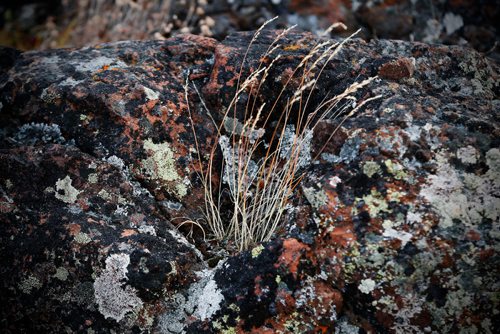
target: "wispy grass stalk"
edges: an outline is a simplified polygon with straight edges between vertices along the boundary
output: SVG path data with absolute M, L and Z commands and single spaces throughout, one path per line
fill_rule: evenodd
M 355 93 L 376 78 L 370 78 L 351 84 L 340 94 L 333 96 L 326 96 L 315 106 L 310 106 L 319 80 L 326 67 L 353 35 L 341 42 L 323 41 L 316 43 L 303 58 L 287 79 L 274 101 L 268 105 L 258 103 L 258 96 L 272 69 L 282 57 L 280 54 L 273 56 L 281 46 L 280 41 L 291 29 L 286 29 L 275 38 L 262 56 L 258 67 L 247 76 L 243 78 L 243 71 L 249 51 L 270 20 L 255 32 L 243 57 L 238 77 L 236 92 L 224 112 L 221 123 L 217 127 L 217 143 L 211 149 L 206 170 L 200 174 L 204 187 L 205 206 L 204 211 L 205 223 L 216 239 L 231 241 L 238 250 L 247 249 L 257 243 L 270 240 L 283 223 L 283 218 L 288 203 L 301 179 L 303 169 L 310 158 L 308 144 L 319 122 L 329 119 L 341 118 L 336 131 L 347 118 L 351 116 L 368 102 L 380 96 L 373 97 L 356 104 Z M 238 120 L 239 101 L 243 94 L 248 94 L 243 113 L 243 120 Z M 267 142 L 264 133 L 269 130 L 271 115 L 278 115 L 278 120 L 272 124 L 272 133 Z M 215 166 L 217 148 L 222 152 L 222 166 Z M 286 97 L 292 82 L 299 82 L 291 97 Z M 224 133 L 224 125 L 233 123 L 229 130 Z M 222 170 L 222 176 L 215 175 L 217 170 Z M 265 64 L 264 60 L 273 58 L 269 64 Z M 188 88 L 189 82 L 186 82 L 186 100 Z M 280 102 L 285 105 L 278 110 Z M 199 145 L 196 139 L 196 145 L 199 153 Z M 200 170 L 203 170 L 200 157 Z

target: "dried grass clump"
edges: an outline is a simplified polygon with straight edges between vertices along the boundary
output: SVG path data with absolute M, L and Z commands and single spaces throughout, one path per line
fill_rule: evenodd
M 361 88 L 369 84 L 375 78 L 370 78 L 350 85 L 340 94 L 329 97 L 325 96 L 317 106 L 311 106 L 313 92 L 326 66 L 337 54 L 342 47 L 352 36 L 341 42 L 329 40 L 319 42 L 309 50 L 283 86 L 276 99 L 271 105 L 259 104 L 256 97 L 269 77 L 270 71 L 281 56 L 277 52 L 282 46 L 279 41 L 294 27 L 285 30 L 275 38 L 260 59 L 274 59 L 267 65 L 261 61 L 257 69 L 243 79 L 242 74 L 249 50 L 258 38 L 268 21 L 255 33 L 243 58 L 236 92 L 226 109 L 217 133 L 218 144 L 211 149 L 207 168 L 201 176 L 205 189 L 205 224 L 217 240 L 228 240 L 240 251 L 250 248 L 257 243 L 269 241 L 283 223 L 283 217 L 289 200 L 301 179 L 302 171 L 311 161 L 309 144 L 316 126 L 323 120 L 341 118 L 337 130 L 347 118 L 351 116 L 365 104 L 380 96 L 372 97 L 357 104 L 354 94 Z M 245 118 L 241 121 L 237 119 L 240 98 L 249 92 L 243 112 Z M 279 112 L 279 120 L 272 122 L 272 133 L 267 143 L 265 133 L 270 127 L 270 116 Z M 291 96 L 285 95 L 292 81 L 300 83 Z M 216 154 L 218 147 L 222 153 L 222 166 L 216 165 Z M 283 107 L 278 107 L 280 99 L 287 99 Z M 218 170 L 222 170 L 222 178 L 213 173 Z

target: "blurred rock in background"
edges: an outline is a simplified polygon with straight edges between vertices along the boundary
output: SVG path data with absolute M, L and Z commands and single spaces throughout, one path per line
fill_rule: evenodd
M 295 24 L 301 29 L 315 32 L 326 28 L 334 22 L 344 22 L 349 28 L 345 35 L 361 28 L 361 36 L 365 38 L 399 39 L 432 43 L 468 45 L 495 59 L 500 59 L 499 52 L 498 19 L 500 12 L 500 0 L 494 0 L 344 0 L 184 0 L 173 1 L 165 0 L 53 0 L 49 1 L 24 0 L 3 2 L 0 6 L 0 44 L 11 46 L 24 50 L 66 47 L 78 47 L 109 41 L 126 40 L 163 39 L 181 33 L 190 33 L 213 37 L 221 40 L 231 32 L 238 31 L 255 30 L 271 17 L 280 16 L 269 27 L 281 28 Z

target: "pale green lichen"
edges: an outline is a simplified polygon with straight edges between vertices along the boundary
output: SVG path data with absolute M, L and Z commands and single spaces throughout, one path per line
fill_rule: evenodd
M 37 290 L 41 288 L 43 284 L 42 283 L 37 277 L 31 275 L 21 280 L 21 281 L 18 286 L 18 287 L 23 293 L 27 294 L 31 293 L 32 290 L 35 289 Z
M 303 187 L 303 192 L 306 198 L 313 207 L 317 209 L 327 204 L 328 202 L 328 198 L 324 191 L 315 189 L 316 188 L 310 187 Z
M 489 64 L 489 63 L 484 61 L 482 57 L 476 52 L 470 52 L 465 55 L 463 62 L 459 63 L 459 67 L 468 75 L 472 74 L 473 78 L 465 82 L 471 85 L 474 93 L 477 94 L 484 94 L 488 97 L 494 97 L 495 95 L 493 91 L 495 87 L 499 85 L 498 80 L 494 74 L 495 72 Z
M 101 189 L 98 194 L 101 198 L 107 201 L 111 200 L 111 196 L 105 189 Z
M 94 173 L 90 173 L 92 174 L 89 174 L 88 178 L 88 182 L 92 184 L 94 184 L 98 182 L 98 174 Z
M 261 253 L 263 249 L 264 251 L 264 246 L 260 245 L 259 245 L 255 247 L 251 250 L 252 259 L 253 258 L 257 258 Z
M 223 322 L 222 323 L 217 320 L 217 321 L 212 322 L 212 324 L 213 328 L 217 330 L 217 333 L 226 334 L 236 334 L 237 332 L 235 327 L 227 326 L 227 322 L 229 318 L 228 315 L 224 315 L 222 320 Z
M 82 244 L 86 244 L 92 241 L 88 234 L 81 232 L 74 236 L 74 241 L 77 243 Z
M 72 186 L 72 182 L 71 178 L 67 175 L 64 179 L 60 179 L 56 182 L 56 186 L 55 197 L 60 200 L 66 203 L 71 204 L 76 202 L 78 196 L 81 192 L 74 187 Z
M 63 267 L 59 267 L 58 269 L 57 267 L 56 273 L 52 276 L 62 281 L 66 281 L 69 275 L 69 273 L 67 269 Z
M 174 152 L 167 142 L 156 144 L 150 139 L 149 139 L 144 142 L 144 149 L 150 153 L 149 157 L 141 161 L 141 166 L 147 178 L 152 181 L 157 182 L 169 192 L 178 198 L 184 197 L 188 193 L 187 185 L 183 181 L 177 171 L 175 161 Z
M 378 173 L 380 173 L 381 170 L 379 165 L 377 162 L 371 161 L 367 161 L 363 166 L 363 173 L 367 175 L 367 176 L 371 178 L 374 175 Z

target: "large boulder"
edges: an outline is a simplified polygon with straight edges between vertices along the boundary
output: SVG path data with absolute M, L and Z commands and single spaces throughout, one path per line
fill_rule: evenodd
M 233 255 L 219 250 L 221 246 L 202 239 L 197 225 L 184 223 L 189 219 L 201 222 L 204 192 L 199 173 L 205 167 L 210 149 L 217 141 L 216 125 L 237 89 L 235 84 L 241 76 L 254 71 L 268 47 L 280 32 L 264 30 L 248 50 L 253 33 L 234 34 L 220 44 L 211 39 L 186 35 L 160 42 L 120 42 L 82 49 L 19 53 L 5 48 L 0 79 L 0 156 L 0 220 L 2 305 L 3 332 L 106 332 L 215 333 L 412 332 L 498 332 L 498 252 L 500 209 L 500 142 L 498 65 L 471 49 L 395 41 L 349 41 L 324 70 L 311 101 L 318 103 L 326 94 L 342 92 L 348 84 L 374 76 L 380 77 L 358 93 L 359 100 L 381 94 L 347 121 L 327 120 L 318 124 L 311 142 L 312 163 L 304 170 L 282 227 L 272 241 Z M 310 33 L 290 33 L 281 39 L 278 58 L 261 90 L 254 94 L 259 102 L 273 101 L 283 79 L 318 42 Z M 191 242 L 181 235 L 174 225 L 180 226 Z M 296 87 L 292 81 L 286 96 Z

